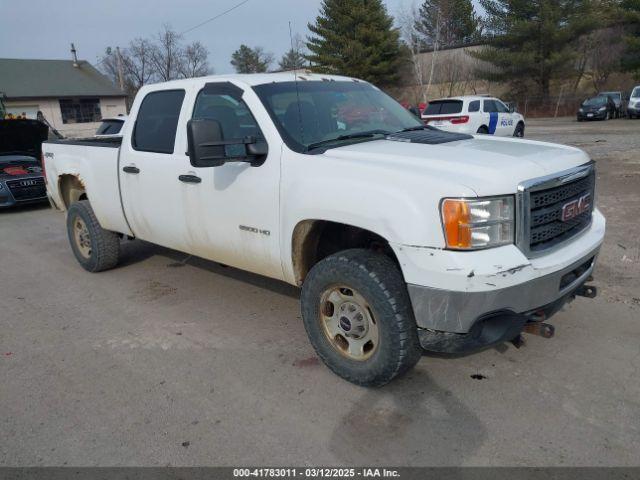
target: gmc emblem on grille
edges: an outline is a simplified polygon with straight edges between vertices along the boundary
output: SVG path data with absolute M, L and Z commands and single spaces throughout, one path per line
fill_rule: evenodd
M 570 202 L 563 205 L 562 210 L 562 214 L 561 219 L 564 223 L 578 216 L 587 211 L 591 208 L 591 194 L 589 193 L 582 196 L 578 199 Z
M 20 182 L 20 186 L 24 187 L 33 186 L 37 185 L 37 181 L 35 180 L 24 180 Z

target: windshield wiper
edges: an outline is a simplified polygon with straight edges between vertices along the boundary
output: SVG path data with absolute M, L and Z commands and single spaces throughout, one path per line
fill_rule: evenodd
M 369 131 L 359 132 L 351 134 L 347 134 L 339 136 L 335 138 L 325 140 L 309 144 L 306 148 L 306 152 L 322 146 L 328 144 L 338 141 L 354 139 L 365 138 L 369 138 L 373 137 L 377 135 L 387 135 L 392 133 L 385 130 L 371 130 Z

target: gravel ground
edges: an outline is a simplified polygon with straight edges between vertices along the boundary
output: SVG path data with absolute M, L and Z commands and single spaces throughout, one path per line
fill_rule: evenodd
M 43 207 L 0 212 L 0 465 L 371 465 L 638 465 L 640 456 L 640 229 L 636 214 L 640 209 L 640 121 L 620 120 L 588 124 L 562 119 L 530 121 L 526 137 L 575 145 L 587 150 L 599 162 L 599 205 L 608 217 L 608 234 L 595 277 L 602 294 L 595 300 L 578 299 L 552 320 L 558 331 L 552 341 L 530 336 L 521 350 L 509 345 L 464 358 L 448 359 L 426 355 L 411 374 L 382 389 L 361 389 L 340 380 L 317 361 L 300 322 L 297 290 L 284 284 L 197 259 L 180 262 L 185 255 L 141 242 L 128 242 L 122 267 L 95 276 L 80 269 L 68 247 L 62 215 Z

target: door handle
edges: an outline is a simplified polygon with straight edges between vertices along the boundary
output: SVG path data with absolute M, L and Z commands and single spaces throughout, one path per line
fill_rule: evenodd
M 126 173 L 136 174 L 140 173 L 140 169 L 134 166 L 126 166 L 121 170 Z
M 181 175 L 177 178 L 181 181 L 187 183 L 201 183 L 202 179 L 199 177 L 195 175 Z

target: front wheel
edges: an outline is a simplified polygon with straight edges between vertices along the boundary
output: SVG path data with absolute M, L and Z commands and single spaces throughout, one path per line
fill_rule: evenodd
M 337 375 L 355 384 L 363 386 L 381 386 L 412 368 L 419 360 L 422 352 L 417 335 L 417 329 L 406 285 L 398 268 L 392 260 L 381 254 L 361 249 L 354 249 L 337 253 L 326 258 L 315 265 L 306 278 L 302 289 L 301 306 L 304 325 L 312 345 L 323 362 Z
M 118 263 L 120 251 L 120 240 L 117 234 L 103 229 L 100 225 L 87 199 L 73 203 L 69 208 L 67 218 L 67 233 L 74 255 L 83 268 L 90 272 L 98 272 L 115 267 Z
M 518 124 L 515 129 L 513 136 L 517 138 L 523 138 L 525 133 L 525 125 L 522 123 L 518 123 Z

